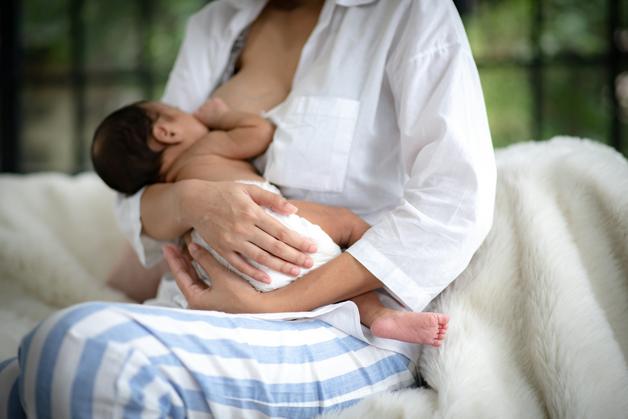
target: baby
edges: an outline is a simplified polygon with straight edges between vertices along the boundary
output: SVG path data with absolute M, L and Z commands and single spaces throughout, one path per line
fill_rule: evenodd
M 278 194 L 279 190 L 260 176 L 247 160 L 263 153 L 273 139 L 274 127 L 270 122 L 258 115 L 232 110 L 221 99 L 209 99 L 193 115 L 159 102 L 140 102 L 123 107 L 106 117 L 95 131 L 91 152 L 94 169 L 108 186 L 122 193 L 133 194 L 146 185 L 161 182 L 174 182 L 185 179 L 201 179 L 211 181 L 232 181 L 250 183 Z M 437 313 L 421 313 L 397 311 L 386 307 L 380 302 L 376 292 L 372 291 L 352 299 L 358 306 L 362 323 L 369 327 L 374 336 L 436 346 L 440 346 L 446 333 L 448 316 Z M 285 216 L 266 209 L 269 214 L 291 229 L 315 241 L 318 250 L 312 255 L 313 266 L 300 272 L 301 276 L 334 258 L 342 251 L 339 245 L 345 248 L 356 242 L 370 226 L 352 212 L 340 229 L 317 225 L 295 214 Z M 235 272 L 261 291 L 269 291 L 286 285 L 297 278 L 272 270 L 253 261 L 247 261 L 271 277 L 269 284 L 258 281 L 236 270 L 193 231 L 191 235 L 192 240 L 207 249 L 220 262 Z M 200 277 L 209 282 L 205 273 L 200 267 L 195 266 Z

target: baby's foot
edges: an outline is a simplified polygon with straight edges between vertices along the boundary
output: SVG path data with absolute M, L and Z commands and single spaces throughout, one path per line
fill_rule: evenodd
M 196 117 L 200 120 L 206 125 L 211 127 L 219 124 L 219 120 L 225 112 L 229 111 L 229 107 L 222 99 L 218 98 L 213 98 L 206 101 L 195 113 Z
M 395 312 L 388 312 L 375 320 L 371 326 L 371 331 L 374 336 L 399 340 L 412 343 L 427 344 L 437 347 L 441 345 L 446 333 L 449 319 L 447 315 L 438 313 L 424 312 Z

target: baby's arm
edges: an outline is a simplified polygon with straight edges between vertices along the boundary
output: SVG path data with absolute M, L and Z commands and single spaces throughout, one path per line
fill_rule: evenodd
M 203 145 L 203 149 L 210 153 L 232 159 L 242 160 L 252 158 L 264 152 L 272 140 L 274 129 L 273 125 L 261 116 L 251 113 L 237 111 L 230 109 L 221 99 L 210 99 L 201 106 L 194 114 L 197 118 L 212 130 L 203 138 L 199 140 Z

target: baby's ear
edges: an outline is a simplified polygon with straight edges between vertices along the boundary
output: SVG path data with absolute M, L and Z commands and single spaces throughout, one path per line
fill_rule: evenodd
M 174 131 L 170 129 L 169 125 L 162 120 L 158 118 L 153 125 L 152 130 L 152 134 L 155 139 L 159 142 L 168 144 L 176 142 L 176 137 Z

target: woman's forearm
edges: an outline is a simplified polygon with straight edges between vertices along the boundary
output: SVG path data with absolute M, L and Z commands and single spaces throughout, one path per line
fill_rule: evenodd
M 333 260 L 293 282 L 288 286 L 260 295 L 264 301 L 260 311 L 277 312 L 309 311 L 324 305 L 346 300 L 374 289 L 380 288 L 384 285 L 349 253 L 345 252 Z
M 184 219 L 182 212 L 181 214 L 182 201 L 186 195 L 186 190 L 190 185 L 185 181 L 180 182 L 149 185 L 142 194 L 140 208 L 142 228 L 143 233 L 157 240 L 171 240 L 178 237 L 190 229 L 191 227 Z

